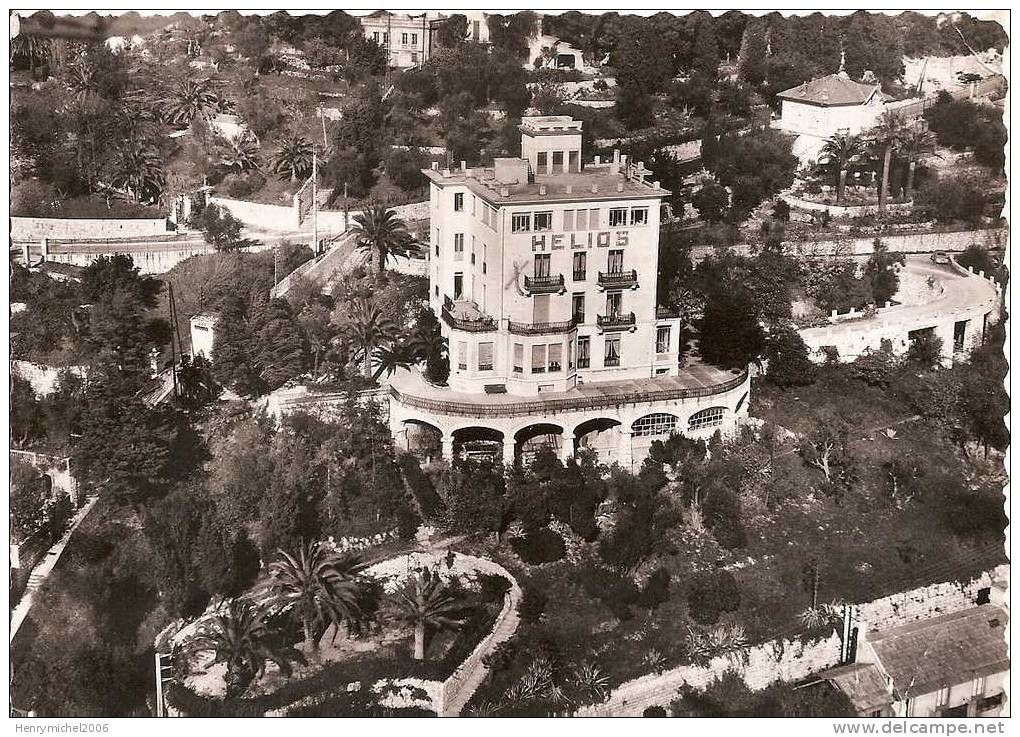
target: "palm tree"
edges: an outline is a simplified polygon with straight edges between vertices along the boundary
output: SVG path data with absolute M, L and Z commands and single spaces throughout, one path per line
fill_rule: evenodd
M 166 180 L 162 161 L 155 147 L 150 143 L 136 139 L 127 141 L 119 147 L 114 158 L 111 184 L 115 187 L 127 191 L 132 199 L 137 202 L 150 201 L 158 197 L 163 190 Z
M 259 168 L 259 144 L 250 130 L 245 130 L 219 144 L 219 164 L 229 170 L 241 173 L 248 170 L 254 170 Z
M 888 197 L 889 175 L 893 150 L 898 146 L 900 137 L 904 134 L 902 119 L 888 111 L 883 114 L 878 123 L 871 131 L 875 145 L 879 147 L 882 152 L 883 165 L 879 195 L 879 214 L 884 215 L 886 211 L 886 201 Z
M 365 611 L 367 585 L 362 575 L 364 566 L 358 557 L 353 555 L 340 556 L 317 542 L 301 546 L 296 557 L 282 550 L 277 551 L 280 557 L 269 566 L 267 579 L 263 585 L 263 590 L 279 611 L 288 610 L 302 625 L 306 648 L 318 649 L 317 633 L 325 630 L 329 624 L 338 627 L 342 623 L 353 623 L 364 620 L 370 614 Z
M 21 33 L 10 41 L 10 61 L 13 65 L 17 57 L 27 61 L 34 76 L 36 68 L 46 63 L 49 59 L 51 44 L 48 38 Z
M 344 336 L 348 343 L 357 346 L 362 354 L 363 372 L 366 377 L 372 376 L 371 361 L 374 349 L 383 344 L 395 340 L 399 332 L 394 322 L 384 315 L 377 305 L 366 299 L 362 298 L 356 301 L 350 314 L 350 321 L 346 322 L 341 329 Z
M 356 234 L 356 249 L 367 253 L 372 260 L 377 274 L 383 275 L 386 261 L 390 258 L 398 256 L 405 256 L 413 252 L 415 246 L 413 238 L 407 229 L 405 222 L 397 216 L 395 211 L 383 205 L 376 205 L 354 216 L 352 231 Z
M 934 138 L 930 132 L 920 127 L 911 127 L 900 137 L 900 151 L 906 158 L 908 162 L 908 170 L 905 194 L 907 200 L 912 199 L 916 162 L 922 156 L 935 150 L 935 143 Z
M 464 604 L 458 593 L 449 585 L 443 582 L 438 574 L 426 569 L 415 572 L 394 592 L 390 601 L 390 614 L 396 620 L 414 629 L 414 659 L 420 661 L 425 660 L 425 639 L 427 629 L 439 630 L 459 628 L 464 618 Z
M 829 166 L 833 168 L 836 176 L 837 194 L 837 204 L 842 204 L 844 197 L 846 171 L 849 165 L 857 161 L 867 151 L 863 140 L 858 135 L 839 134 L 827 139 L 820 152 L 820 158 Z
M 210 118 L 219 110 L 221 104 L 219 96 L 211 89 L 209 80 L 198 80 L 184 79 L 176 82 L 167 95 L 163 97 L 159 104 L 163 118 L 171 125 L 182 128 L 187 127 L 197 117 Z
M 227 668 L 226 679 L 226 694 L 229 699 L 239 697 L 255 678 L 262 675 L 268 662 L 276 663 L 285 677 L 291 674 L 291 662 L 305 663 L 304 656 L 292 646 L 284 644 L 267 626 L 265 611 L 246 601 L 239 599 L 231 599 L 226 610 L 215 615 L 206 623 L 200 626 L 196 635 L 185 645 L 185 652 L 189 654 L 212 651 L 215 657 L 211 664 L 225 663 Z
M 287 136 L 282 141 L 274 159 L 273 171 L 283 179 L 288 179 L 293 182 L 300 178 L 305 178 L 311 174 L 313 166 L 313 147 L 305 138 L 298 136 Z
M 390 376 L 399 368 L 408 369 L 422 358 L 416 352 L 414 346 L 408 339 L 398 339 L 388 345 L 375 347 L 374 355 L 377 365 L 372 377 L 375 382 L 384 374 Z

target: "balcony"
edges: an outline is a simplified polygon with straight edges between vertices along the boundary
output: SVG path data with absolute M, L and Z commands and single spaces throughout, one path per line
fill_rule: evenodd
M 573 270 L 573 281 L 586 281 L 586 270 L 580 269 L 582 270 Z
M 620 367 L 620 356 L 614 357 L 606 357 L 604 360 L 604 367 Z
M 598 279 L 598 285 L 603 288 L 637 288 L 637 270 L 630 270 L 628 271 L 619 271 L 599 272 Z
M 577 324 L 575 319 L 565 321 L 555 322 L 531 323 L 524 323 L 509 321 L 508 326 L 509 332 L 516 335 L 536 335 L 562 333 L 574 329 Z
M 632 331 L 636 330 L 636 321 L 634 313 L 630 312 L 625 314 L 621 313 L 597 316 L 597 325 L 601 332 Z
M 540 276 L 524 276 L 524 282 L 525 290 L 530 294 L 540 294 L 561 293 L 565 293 L 564 279 L 563 274 L 558 275 Z
M 452 328 L 468 332 L 491 332 L 497 329 L 496 321 L 491 317 L 481 312 L 473 302 L 461 301 L 455 302 L 445 295 L 442 310 L 442 317 L 445 323 Z
M 679 311 L 669 307 L 657 306 L 655 315 L 657 320 L 678 319 L 680 316 Z

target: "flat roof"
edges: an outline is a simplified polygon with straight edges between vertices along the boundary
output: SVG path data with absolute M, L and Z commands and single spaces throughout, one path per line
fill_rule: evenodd
M 549 174 L 535 174 L 532 181 L 521 183 L 502 183 L 495 178 L 495 169 L 482 167 L 452 170 L 447 174 L 442 170 L 424 169 L 424 173 L 429 180 L 439 186 L 465 185 L 475 194 L 494 205 L 530 204 L 599 201 L 618 199 L 660 199 L 671 195 L 670 191 L 634 177 L 628 177 L 622 173 L 614 173 L 611 164 L 589 165 L 580 171 Z M 544 184 L 545 194 L 540 193 Z

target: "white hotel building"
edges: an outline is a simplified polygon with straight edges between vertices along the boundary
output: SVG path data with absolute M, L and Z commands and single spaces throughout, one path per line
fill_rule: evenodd
M 660 204 L 668 192 L 647 178 L 651 173 L 617 155 L 612 162 L 583 163 L 581 123 L 566 116 L 542 116 L 522 120 L 522 158 L 496 159 L 492 167 L 424 171 L 430 182 L 430 301 L 449 343 L 451 370 L 447 387 L 432 386 L 418 371 L 398 372 L 391 383 L 390 423 L 399 442 L 413 448 L 423 432 L 440 435 L 444 456 L 499 449 L 507 462 L 543 443 L 555 447 L 564 460 L 580 448 L 594 448 L 603 462 L 617 461 L 628 467 L 639 463 L 651 442 L 674 431 L 706 437 L 717 429 L 730 430 L 747 410 L 750 382 L 746 372 L 729 372 L 705 365 L 679 366 L 680 320 L 656 305 Z

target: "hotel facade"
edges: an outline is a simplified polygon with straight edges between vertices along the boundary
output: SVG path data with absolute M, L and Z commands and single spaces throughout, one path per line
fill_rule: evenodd
M 565 459 L 584 447 L 595 450 L 603 462 L 618 462 L 628 467 L 640 462 L 652 441 L 676 432 L 706 437 L 717 429 L 730 431 L 747 411 L 748 376 L 698 364 L 680 366 L 680 319 L 656 304 L 660 207 L 668 192 L 649 179 L 651 173 L 616 153 L 612 161 L 583 162 L 581 123 L 563 115 L 522 119 L 522 158 L 496 159 L 492 167 L 425 170 L 430 183 L 429 299 L 450 348 L 450 374 L 447 387 L 431 386 L 418 371 L 398 372 L 391 383 L 390 423 L 397 440 L 412 450 L 423 435 L 439 436 L 443 455 L 501 452 L 505 462 L 548 444 Z

